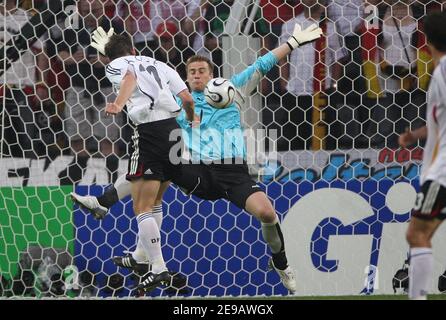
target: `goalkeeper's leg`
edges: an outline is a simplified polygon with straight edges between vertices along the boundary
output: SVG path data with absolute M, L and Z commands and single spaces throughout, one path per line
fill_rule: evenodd
M 261 221 L 262 234 L 264 239 L 267 243 L 272 253 L 272 257 L 269 263 L 269 267 L 275 270 L 279 275 L 284 286 L 292 293 L 296 292 L 297 287 L 294 272 L 288 264 L 285 249 L 284 239 L 278 217 L 271 203 L 263 191 L 258 191 L 250 194 L 246 199 L 245 206 L 244 205 L 245 210 Z M 235 190 L 239 195 L 243 195 L 243 192 L 239 190 Z
M 126 174 L 119 176 L 114 185 L 107 189 L 102 195 L 98 197 L 94 196 L 81 196 L 73 192 L 71 196 L 74 202 L 90 212 L 96 219 L 103 219 L 107 213 L 110 208 L 121 199 L 131 194 L 131 183 L 126 180 Z
M 99 197 L 91 196 L 82 196 L 75 193 L 71 193 L 71 196 L 74 202 L 90 212 L 96 219 L 103 219 L 110 208 L 120 200 L 130 195 L 131 191 L 131 183 L 126 180 L 126 175 L 124 174 L 119 177 L 114 184 L 110 187 Z M 214 197 L 209 195 L 209 188 L 206 184 L 208 177 L 204 176 L 202 165 L 188 165 L 184 165 L 181 174 L 174 177 L 173 182 L 177 185 L 187 194 L 191 193 L 207 200 L 213 200 L 221 197 Z M 155 205 L 154 212 L 158 211 L 162 199 L 158 199 Z
M 293 294 L 296 290 L 296 282 L 294 272 L 288 264 L 287 258 L 285 252 L 285 244 L 278 217 L 274 208 L 270 201 L 264 192 L 250 176 L 246 165 L 234 165 L 231 170 L 226 169 L 222 170 L 217 165 L 213 169 L 213 173 L 217 182 L 222 188 L 226 190 L 226 198 L 239 207 L 244 209 L 249 213 L 256 217 L 261 222 L 262 234 L 272 253 L 272 258 L 269 263 L 271 268 L 275 270 L 279 275 L 284 286 Z

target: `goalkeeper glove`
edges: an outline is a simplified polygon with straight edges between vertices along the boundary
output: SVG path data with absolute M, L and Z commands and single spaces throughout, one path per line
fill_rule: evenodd
M 112 28 L 106 33 L 102 27 L 98 27 L 93 33 L 92 35 L 92 39 L 91 46 L 93 47 L 99 52 L 103 55 L 105 55 L 105 46 L 108 42 L 110 37 L 114 34 L 114 29 Z
M 304 30 L 302 30 L 300 25 L 296 23 L 292 36 L 288 39 L 287 43 L 291 50 L 292 50 L 307 43 L 311 42 L 319 38 L 322 34 L 322 29 L 320 28 L 315 24 L 310 25 L 309 27 Z

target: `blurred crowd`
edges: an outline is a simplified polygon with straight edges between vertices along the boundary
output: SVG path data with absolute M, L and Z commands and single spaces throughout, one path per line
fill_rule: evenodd
M 132 129 L 125 116 L 106 118 L 101 114 L 113 95 L 111 85 L 105 77 L 105 67 L 108 61 L 89 45 L 91 32 L 101 25 L 106 31 L 112 26 L 117 33 L 128 33 L 132 38 L 137 52 L 168 63 L 186 79 L 185 63 L 190 56 L 197 54 L 209 56 L 216 65 L 215 76 L 221 76 L 223 61 L 222 42 L 226 22 L 230 15 L 234 0 L 93 0 L 63 1 L 63 6 L 47 7 L 51 1 L 33 0 L 5 0 L 0 3 L 0 41 L 3 53 L 13 46 L 19 35 L 27 37 L 22 28 L 31 20 L 40 18 L 45 26 L 35 25 L 40 30 L 37 37 L 26 39 L 26 50 L 17 60 L 1 64 L 2 151 L 2 156 L 52 159 L 60 155 L 74 155 L 73 162 L 60 174 L 61 182 L 66 184 L 77 183 L 81 178 L 90 157 L 105 157 L 111 180 L 115 180 L 120 158 L 127 154 L 126 150 Z M 261 0 L 258 7 L 251 0 L 243 25 L 253 22 L 248 34 L 261 40 L 260 55 L 274 48 L 289 37 L 296 22 L 305 27 L 316 22 L 324 31 L 324 36 L 312 44 L 297 49 L 268 74 L 258 89 L 262 97 L 262 126 L 268 129 L 277 129 L 279 133 L 278 151 L 365 148 L 397 148 L 397 136 L 407 128 L 413 129 L 424 124 L 426 92 L 433 66 L 423 33 L 423 18 L 426 14 L 443 9 L 444 0 Z

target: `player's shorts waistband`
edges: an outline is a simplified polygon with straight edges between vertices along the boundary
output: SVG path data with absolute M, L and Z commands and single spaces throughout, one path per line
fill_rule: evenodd
M 205 165 L 245 165 L 247 164 L 245 159 L 243 158 L 236 157 L 234 158 L 229 158 L 217 159 L 201 160 L 201 163 Z
M 178 123 L 177 125 L 176 117 L 172 117 L 166 119 L 148 122 L 146 123 L 139 124 L 135 127 L 138 129 L 151 128 L 159 128 L 163 127 L 164 128 L 167 126 L 173 125 L 177 127 L 178 126 L 179 127 Z

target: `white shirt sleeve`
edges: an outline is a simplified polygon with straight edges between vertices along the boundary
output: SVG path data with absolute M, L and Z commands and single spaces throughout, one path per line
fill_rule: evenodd
M 181 91 L 189 89 L 187 87 L 187 86 L 180 76 L 175 70 L 164 63 L 160 63 L 160 70 L 165 73 L 168 83 L 170 90 L 174 95 L 178 95 Z
M 134 69 L 132 63 L 123 58 L 118 58 L 109 63 L 106 67 L 106 75 L 109 81 L 115 86 L 119 86 L 123 78 L 128 71 L 134 73 Z

